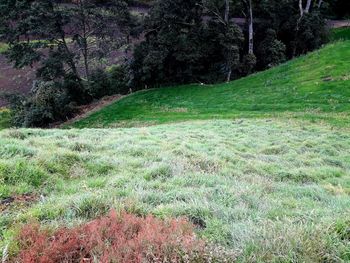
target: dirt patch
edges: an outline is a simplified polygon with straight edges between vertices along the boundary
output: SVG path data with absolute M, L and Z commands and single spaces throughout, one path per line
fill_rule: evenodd
M 11 206 L 15 206 L 13 205 L 20 206 L 25 206 L 38 200 L 38 196 L 33 194 L 27 193 L 29 194 L 18 195 L 12 196 L 4 199 L 0 201 L 0 212 L 2 212 L 6 210 Z
M 63 123 L 56 123 L 52 125 L 52 128 L 60 128 L 66 125 L 68 125 L 87 117 L 93 113 L 96 112 L 105 107 L 112 104 L 117 101 L 121 99 L 126 96 L 120 95 L 112 95 L 114 96 L 109 96 L 105 97 L 100 100 L 87 105 L 79 106 L 77 110 L 78 114 L 73 118 Z
M 32 86 L 33 81 L 35 78 L 35 74 L 36 68 L 26 67 L 22 69 L 14 69 L 11 64 L 7 60 L 5 56 L 0 54 L 0 93 L 3 92 L 15 93 L 24 94 L 24 95 L 29 93 Z M 6 106 L 7 102 L 0 98 L 0 107 Z
M 335 28 L 350 27 L 350 20 L 330 20 L 326 22 L 330 28 Z

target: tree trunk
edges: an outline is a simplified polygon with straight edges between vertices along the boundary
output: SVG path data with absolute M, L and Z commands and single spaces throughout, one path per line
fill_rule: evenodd
M 319 10 L 320 9 L 322 5 L 323 1 L 324 0 L 319 0 L 318 5 Z
M 230 5 L 229 0 L 225 0 L 225 10 L 224 19 L 227 24 L 229 21 Z
M 300 16 L 300 20 L 302 18 L 304 14 L 303 1 L 301 0 L 299 0 L 299 4 Z
M 311 4 L 312 0 L 307 0 L 307 3 L 306 7 L 304 11 L 305 13 L 309 13 L 311 6 Z
M 227 75 L 226 82 L 230 82 L 231 81 L 232 69 L 233 68 L 229 67 Z
M 84 61 L 85 72 L 86 78 L 89 82 L 90 80 L 90 74 L 89 70 L 88 55 L 87 44 L 85 44 L 83 53 Z M 85 41 L 87 41 L 86 38 Z
M 305 11 L 303 7 L 303 0 L 299 0 L 299 5 L 300 17 L 298 19 L 296 24 L 295 37 L 294 36 L 295 40 L 299 37 L 298 36 L 299 32 L 300 24 L 304 15 L 304 11 Z M 295 57 L 296 53 L 296 49 L 297 49 L 296 43 L 294 43 L 293 51 L 292 53 L 292 57 Z M 307 0 L 310 1 L 311 3 L 311 0 Z
M 88 28 L 87 21 L 87 15 L 86 17 L 84 2 L 81 0 L 79 2 L 80 13 L 81 17 L 82 29 L 83 30 L 82 35 L 82 41 L 81 46 L 84 63 L 85 76 L 88 81 L 88 85 L 89 83 L 90 78 L 89 69 L 89 65 L 88 58 L 89 54 L 88 49 L 88 43 L 87 26 Z
M 254 36 L 253 19 L 252 2 L 253 1 L 249 0 L 249 42 L 248 53 L 250 54 L 254 54 Z
M 229 0 L 225 0 L 225 9 L 224 20 L 227 26 L 229 26 L 229 20 L 230 6 L 230 2 Z M 229 64 L 231 63 L 228 61 L 227 62 L 228 70 L 226 78 L 226 82 L 229 82 L 231 79 L 232 72 L 232 68 Z M 227 57 L 229 57 L 229 54 L 227 54 Z

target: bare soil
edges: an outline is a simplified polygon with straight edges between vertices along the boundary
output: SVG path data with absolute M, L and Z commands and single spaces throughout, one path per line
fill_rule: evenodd
M 5 56 L 0 54 L 0 92 L 8 92 L 13 93 L 28 94 L 32 86 L 32 83 L 35 78 L 35 67 L 31 68 L 32 67 L 26 67 L 22 69 L 14 69 L 10 63 L 7 60 Z M 0 108 L 6 106 L 6 102 L 0 98 Z
M 29 194 L 18 195 L 12 196 L 2 200 L 0 200 L 0 212 L 2 212 L 6 210 L 12 206 L 26 206 L 38 200 L 38 196 L 33 194 L 27 193 Z
M 73 118 L 63 123 L 59 123 L 53 124 L 52 128 L 59 128 L 64 126 L 70 124 L 87 117 L 89 115 L 119 100 L 125 96 L 119 94 L 117 95 L 109 96 L 105 97 L 100 100 L 87 105 L 79 106 L 77 110 L 78 114 Z

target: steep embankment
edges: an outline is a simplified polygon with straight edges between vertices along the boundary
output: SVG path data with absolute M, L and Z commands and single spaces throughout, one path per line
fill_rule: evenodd
M 209 85 L 202 86 L 197 84 L 158 89 L 139 92 L 125 98 L 71 125 L 78 128 L 93 127 L 118 127 L 165 123 L 170 122 L 201 119 L 251 117 L 262 117 L 267 116 L 272 117 L 285 116 L 313 120 L 322 120 L 339 125 L 345 125 L 349 121 L 350 103 L 350 41 L 344 41 L 330 44 L 319 50 L 269 70 L 225 84 Z M 344 38 L 343 30 L 338 36 Z

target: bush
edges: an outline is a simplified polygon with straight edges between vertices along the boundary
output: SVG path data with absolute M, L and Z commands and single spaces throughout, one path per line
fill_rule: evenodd
M 286 47 L 281 41 L 277 39 L 277 35 L 275 30 L 271 29 L 268 29 L 265 34 L 265 38 L 260 43 L 258 46 L 257 51 L 258 60 L 259 68 L 262 69 L 270 68 L 278 65 L 286 60 Z
M 5 95 L 6 99 L 9 101 L 12 114 L 12 123 L 14 126 L 25 127 L 43 127 L 50 123 L 69 118 L 72 113 L 71 100 L 66 89 L 64 89 L 60 83 L 49 81 L 48 82 L 42 81 L 36 81 L 34 84 L 30 94 L 26 97 L 19 95 Z
M 297 54 L 304 54 L 315 49 L 320 48 L 323 44 L 327 42 L 329 38 L 329 32 L 326 26 L 325 20 L 323 18 L 321 14 L 317 12 L 313 12 L 308 14 L 304 16 L 301 22 L 300 29 L 294 42 L 294 47 L 296 50 Z
M 184 258 L 188 258 L 190 262 L 205 262 L 199 258 L 204 248 L 204 243 L 196 238 L 191 225 L 185 219 L 162 221 L 151 216 L 143 218 L 125 213 L 118 214 L 113 210 L 109 215 L 73 229 L 63 228 L 59 229 L 53 233 L 46 230 L 40 230 L 39 225 L 27 225 L 22 229 L 18 239 L 20 252 L 14 261 L 23 262 L 43 262 L 47 263 L 62 262 L 159 262 L 184 262 Z
M 257 60 L 255 55 L 253 54 L 245 54 L 247 55 L 243 56 L 243 60 L 240 67 L 240 74 L 244 76 L 244 75 L 248 75 L 252 73 L 256 65 Z
M 110 67 L 107 71 L 100 69 L 95 70 L 91 75 L 90 80 L 90 84 L 86 86 L 88 86 L 88 92 L 92 98 L 97 99 L 101 98 L 105 96 L 108 96 L 116 94 L 127 94 L 129 89 L 128 86 L 127 67 L 119 65 L 115 65 Z
M 108 69 L 108 71 L 110 82 L 112 94 L 127 94 L 129 91 L 129 85 L 128 68 L 124 65 L 114 65 Z
M 88 88 L 88 92 L 93 98 L 98 99 L 103 97 L 107 95 L 111 95 L 112 94 L 111 89 L 111 84 L 108 75 L 105 71 L 101 69 L 96 69 L 98 70 L 93 71 L 90 77 L 90 82 L 87 86 Z

